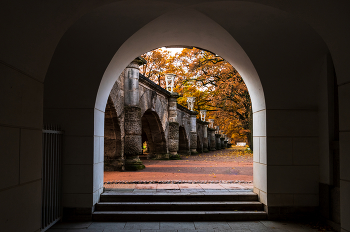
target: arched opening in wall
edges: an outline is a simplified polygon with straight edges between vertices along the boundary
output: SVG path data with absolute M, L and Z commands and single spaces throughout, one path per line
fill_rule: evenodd
M 121 105 L 124 109 L 124 119 L 125 167 L 127 172 L 105 173 L 105 181 L 118 181 L 125 182 L 178 180 L 185 181 L 193 180 L 225 182 L 243 181 L 253 187 L 252 136 L 252 129 L 251 124 L 252 118 L 250 96 L 243 80 L 238 72 L 228 62 L 218 55 L 202 49 L 192 47 L 190 48 L 181 48 L 179 53 L 173 53 L 171 49 L 165 48 L 156 49 L 142 55 L 129 64 L 113 87 L 110 98 L 117 99 L 112 97 L 122 91 L 125 100 Z M 243 141 L 251 148 L 231 146 L 236 141 Z M 131 169 L 129 160 L 135 164 Z M 134 100 L 135 106 L 129 106 Z M 129 86 L 137 86 L 129 90 Z M 134 107 L 133 113 L 128 111 Z M 137 113 L 137 108 L 141 113 Z
M 67 143 L 72 144 L 76 141 L 90 141 L 87 146 L 82 146 L 83 152 L 76 152 L 76 146 L 66 146 L 64 155 L 66 172 L 63 183 L 79 183 L 75 185 L 65 185 L 64 191 L 67 207 L 89 207 L 96 203 L 103 188 L 103 149 L 99 149 L 103 143 L 104 129 L 103 118 L 107 100 L 114 83 L 127 65 L 137 56 L 160 46 L 175 45 L 197 46 L 220 54 L 238 70 L 247 85 L 252 101 L 252 109 L 254 120 L 254 141 L 257 149 L 254 149 L 254 176 L 258 177 L 254 183 L 255 190 L 267 205 L 267 195 L 279 198 L 285 195 L 285 185 L 279 186 L 273 176 L 292 176 L 291 172 L 285 172 L 284 163 L 278 163 L 279 167 L 274 167 L 273 161 L 279 162 L 278 155 L 272 156 L 272 150 L 266 148 L 267 140 L 271 144 L 272 138 L 267 138 L 266 130 L 270 132 L 280 126 L 274 118 L 280 119 L 284 117 L 286 105 L 290 109 L 303 112 L 299 109 L 314 109 L 307 95 L 300 94 L 294 96 L 289 92 L 298 83 L 289 71 L 295 63 L 304 68 L 300 78 L 308 79 L 313 69 L 317 70 L 317 65 L 310 65 L 308 61 L 315 60 L 321 55 L 321 47 L 314 37 L 318 36 L 296 17 L 290 17 L 286 12 L 259 4 L 236 1 L 222 1 L 229 6 L 212 11 L 219 3 L 212 3 L 214 7 L 198 8 L 192 6 L 166 11 L 145 11 L 146 4 L 137 6 L 141 13 L 147 12 L 147 17 L 136 18 L 128 22 L 128 31 L 121 22 L 128 7 L 120 7 L 120 3 L 129 4 L 128 0 L 111 4 L 81 17 L 63 36 L 55 51 L 45 81 L 44 116 L 48 123 L 59 123 L 65 128 Z M 286 135 L 284 129 L 303 124 L 294 122 L 279 128 L 277 135 L 283 137 L 294 136 L 293 131 Z M 264 90 L 270 107 L 268 129 L 266 124 L 267 117 Z M 80 176 L 93 177 L 88 183 L 80 181 Z M 78 203 L 77 199 L 90 195 L 89 200 Z M 309 84 L 303 84 L 304 91 L 299 91 L 306 93 L 310 88 Z M 310 117 L 302 121 L 307 123 L 317 121 Z M 305 119 L 301 112 L 294 118 Z M 239 23 L 231 24 L 232 18 L 238 19 Z M 241 25 L 253 21 L 258 24 L 249 23 L 249 28 Z M 279 88 L 275 88 L 276 84 L 268 82 L 279 81 Z M 300 33 L 290 34 L 296 27 Z M 223 9 L 236 12 L 221 13 Z M 274 36 L 276 31 L 280 32 L 278 38 Z M 265 52 L 272 45 L 275 49 Z M 86 169 L 87 159 L 91 167 Z M 297 164 L 291 171 L 298 170 Z M 74 119 L 82 123 L 72 123 Z M 315 192 L 306 192 L 315 196 Z M 96 49 L 96 44 L 100 44 L 99 49 Z M 74 171 L 71 164 L 76 165 Z M 316 99 L 312 94 L 310 99 Z M 66 119 L 69 113 L 70 120 Z M 62 95 L 63 89 L 66 94 Z M 83 153 L 84 157 L 79 156 Z
M 143 145 L 146 141 L 146 147 L 144 155 L 139 158 L 147 159 L 151 159 L 156 158 L 160 159 L 162 158 L 166 158 L 165 156 L 167 155 L 166 142 L 163 128 L 162 127 L 160 120 L 156 112 L 155 112 L 151 110 L 147 110 L 143 115 L 141 119 L 142 125 L 142 141 Z M 147 169 L 147 164 L 146 167 Z
M 203 153 L 203 146 L 200 136 L 197 135 L 197 152 L 199 153 Z
M 106 106 L 105 112 L 104 139 L 104 171 L 119 171 L 124 170 L 124 156 L 122 140 L 121 133 L 120 125 L 116 109 L 110 97 L 109 96 Z
M 181 155 L 190 155 L 189 142 L 187 136 L 186 131 L 184 126 L 179 126 L 179 152 L 177 152 Z

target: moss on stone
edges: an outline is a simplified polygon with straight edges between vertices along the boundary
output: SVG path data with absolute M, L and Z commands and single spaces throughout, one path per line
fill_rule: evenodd
M 175 155 L 170 156 L 169 160 L 170 159 L 171 160 L 181 160 L 181 158 L 179 154 Z
M 131 164 L 133 165 L 129 164 L 131 165 L 126 165 L 125 168 L 125 170 L 130 171 L 136 171 L 145 169 L 145 166 L 142 164 Z

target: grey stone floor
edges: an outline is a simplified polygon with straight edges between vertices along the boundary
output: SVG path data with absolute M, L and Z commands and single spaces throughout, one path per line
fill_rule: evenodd
M 265 221 L 254 221 L 252 222 L 90 222 L 68 223 L 58 223 L 48 230 L 50 232 L 116 232 L 169 232 L 184 232 L 186 231 L 190 232 L 211 231 L 225 231 L 248 232 L 307 232 L 320 231 L 320 230 L 312 228 L 306 224 L 287 222 Z

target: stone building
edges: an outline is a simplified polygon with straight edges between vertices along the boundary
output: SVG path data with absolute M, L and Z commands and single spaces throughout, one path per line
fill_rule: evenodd
M 177 158 L 177 154 L 191 154 L 190 146 L 191 144 L 191 123 L 195 122 L 196 132 L 196 148 L 199 153 L 203 152 L 204 140 L 204 126 L 209 124 L 198 119 L 194 121 L 190 121 L 191 115 L 197 115 L 193 112 L 177 103 L 177 94 L 169 92 L 141 74 L 136 74 L 139 76 L 137 89 L 138 93 L 136 96 L 139 100 L 140 113 L 138 116 L 141 123 L 139 128 L 133 128 L 133 130 L 141 130 L 141 139 L 137 144 L 133 143 L 133 147 L 138 146 L 140 150 L 142 145 L 146 140 L 148 148 L 148 158 L 162 159 Z M 125 170 L 125 163 L 128 158 L 126 155 L 125 149 L 125 125 L 127 125 L 125 113 L 126 106 L 124 100 L 127 94 L 133 94 L 125 90 L 125 85 L 128 74 L 126 68 L 122 73 L 114 84 L 107 101 L 105 115 L 105 133 L 104 146 L 105 152 L 104 157 L 105 171 Z M 171 104 L 176 107 L 172 111 Z M 143 168 L 141 165 L 138 169 Z M 137 65 L 135 70 L 137 73 Z M 140 58 L 135 59 L 140 61 Z

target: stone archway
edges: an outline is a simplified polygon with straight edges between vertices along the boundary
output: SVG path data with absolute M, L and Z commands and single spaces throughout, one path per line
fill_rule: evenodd
M 104 130 L 103 123 L 105 106 L 113 84 L 126 66 L 137 56 L 158 47 L 167 46 L 194 46 L 212 51 L 219 54 L 236 68 L 244 79 L 251 97 L 253 110 L 254 176 L 254 191 L 259 194 L 260 200 L 269 207 L 275 207 L 276 213 L 284 204 L 282 200 L 288 192 L 292 198 L 299 199 L 303 206 L 312 207 L 317 205 L 317 197 L 319 174 L 317 159 L 313 153 L 304 154 L 305 149 L 293 149 L 294 146 L 306 148 L 309 141 L 313 147 L 317 147 L 318 127 L 317 122 L 318 92 L 314 85 L 319 76 L 324 56 L 328 51 L 320 37 L 306 24 L 296 17 L 278 9 L 248 2 L 232 1 L 218 10 L 228 10 L 224 13 L 213 10 L 218 3 L 178 8 L 172 6 L 162 12 L 145 17 L 146 5 L 133 6 L 141 11 L 142 18 L 130 17 L 126 29 L 120 21 L 125 19 L 117 3 L 102 7 L 82 17 L 65 33 L 57 47 L 45 80 L 45 119 L 50 122 L 58 122 L 65 127 L 68 135 L 79 141 L 89 137 L 90 145 L 85 147 L 84 158 L 76 157 L 73 163 L 77 168 L 73 170 L 67 165 L 69 171 L 64 180 L 65 183 L 78 183 L 80 175 L 90 175 L 92 183 L 83 184 L 79 188 L 73 184 L 64 189 L 65 198 L 69 199 L 64 207 L 92 207 L 98 200 L 103 189 L 103 155 L 100 148 Z M 270 149 L 277 146 L 284 147 L 289 146 L 294 152 L 285 159 L 279 160 L 279 149 Z M 86 120 L 79 124 L 71 123 L 73 117 Z M 306 163 L 289 157 L 309 157 Z M 89 196 L 89 200 L 75 204 L 82 196 Z M 298 66 L 300 76 L 289 71 Z M 73 154 L 74 148 L 70 147 L 64 155 Z M 300 207 L 293 201 L 288 201 L 289 206 Z M 293 184 L 287 186 L 282 184 L 285 179 Z M 295 172 L 308 178 L 295 177 Z M 92 167 L 87 168 L 86 159 Z M 301 90 L 295 96 L 295 89 Z M 62 96 L 61 91 L 65 90 L 66 94 Z M 101 46 L 95 49 L 98 42 Z M 297 29 L 299 33 L 291 33 Z M 80 61 L 72 64 L 72 60 Z M 294 179 L 302 179 L 301 183 Z M 69 112 L 70 118 L 65 117 Z
M 203 145 L 201 137 L 198 135 L 198 131 L 197 133 L 197 152 L 199 153 L 203 153 Z
M 121 133 L 120 125 L 116 111 L 112 101 L 109 97 L 106 105 L 105 116 L 104 139 L 104 171 L 111 171 L 124 170 L 124 153 L 122 140 Z
M 142 141 L 146 141 L 148 148 L 148 158 L 165 158 L 167 151 L 166 141 L 164 131 L 162 127 L 161 122 L 157 113 L 151 110 L 146 110 L 141 119 L 142 125 Z

